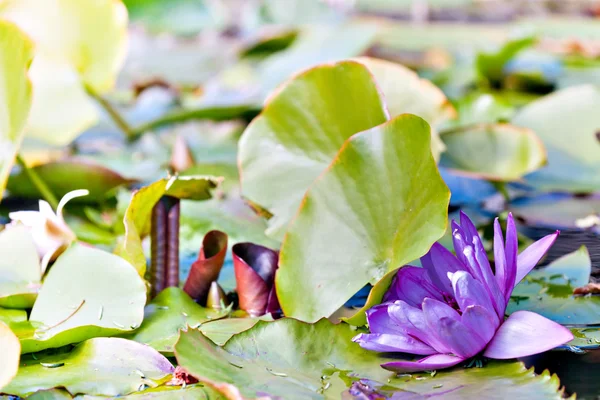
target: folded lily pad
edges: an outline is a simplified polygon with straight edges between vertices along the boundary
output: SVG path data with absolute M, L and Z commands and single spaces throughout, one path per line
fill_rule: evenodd
M 23 358 L 17 376 L 2 390 L 6 393 L 23 397 L 39 390 L 63 387 L 73 395 L 82 394 L 113 396 L 126 395 L 149 386 L 155 386 L 162 382 L 172 373 L 174 368 L 166 358 L 150 347 L 136 342 L 120 338 L 94 338 L 81 343 L 68 353 L 40 356 L 35 358 L 28 356 Z
M 142 247 L 141 239 L 149 230 L 151 213 L 154 206 L 164 194 L 181 199 L 203 200 L 211 198 L 210 190 L 217 186 L 219 179 L 208 176 L 182 176 L 162 179 L 142 188 L 133 194 L 124 216 L 125 236 L 117 247 L 115 252 L 133 265 L 141 276 L 145 276 L 146 268 L 146 259 Z
M 80 342 L 98 336 L 109 336 L 129 332 L 139 327 L 143 319 L 143 309 L 146 302 L 146 285 L 131 264 L 119 257 L 101 250 L 75 244 L 63 253 L 51 268 L 30 314 L 30 327 L 24 326 L 16 332 L 21 342 L 23 354 Z
M 0 391 L 16 376 L 19 367 L 20 353 L 20 344 L 18 339 L 8 326 L 4 323 L 0 321 L 0 350 L 2 353 L 2 361 L 0 364 Z
M 374 284 L 386 275 L 426 253 L 432 244 L 444 234 L 447 222 L 449 191 L 440 176 L 431 152 L 429 126 L 423 119 L 409 114 L 404 114 L 384 124 L 356 135 L 346 142 L 329 167 L 310 187 L 295 218 L 288 229 L 280 254 L 280 264 L 276 279 L 277 296 L 285 315 L 307 321 L 316 321 L 321 317 L 331 315 L 367 283 Z
M 174 346 L 179 336 L 179 331 L 188 327 L 196 328 L 209 321 L 221 318 L 227 315 L 227 311 L 209 309 L 199 306 L 183 291 L 176 287 L 171 287 L 164 290 L 147 305 L 144 312 L 144 321 L 138 330 L 128 338 L 138 342 L 147 344 L 163 354 L 172 355 Z
M 507 308 L 509 314 L 519 310 L 527 310 L 535 312 L 561 324 L 570 325 L 579 325 L 600 324 L 600 296 L 573 296 L 573 289 L 588 284 L 591 267 L 591 263 L 588 252 L 584 246 L 577 251 L 561 257 L 544 268 L 532 271 L 514 290 Z
M 6 83 L 0 92 L 0 110 L 4 116 L 0 133 L 0 145 L 3 150 L 0 156 L 0 200 L 3 194 L 6 183 L 25 132 L 24 128 L 30 109 L 32 96 L 31 83 L 28 76 L 28 69 L 33 57 L 33 43 L 23 32 L 11 23 L 0 22 L 0 54 L 4 54 L 0 61 L 0 77 Z
M 30 308 L 34 303 L 41 285 L 41 281 L 42 275 L 37 250 L 30 231 L 25 226 L 15 226 L 0 232 L 0 267 L 0 306 L 8 308 Z
M 216 344 L 222 346 L 235 335 L 251 328 L 260 321 L 271 321 L 274 319 L 269 315 L 265 315 L 257 318 L 225 318 L 212 321 L 208 321 L 200 326 L 199 329 L 206 337 Z

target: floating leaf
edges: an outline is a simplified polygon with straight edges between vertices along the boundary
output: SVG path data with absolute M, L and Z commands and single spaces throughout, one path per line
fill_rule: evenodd
M 487 93 L 474 92 L 457 100 L 456 105 L 458 116 L 457 120 L 451 121 L 450 126 L 455 127 L 479 124 L 504 122 L 509 121 L 516 111 L 514 105 L 505 97 L 498 92 Z
M 273 216 L 269 221 L 268 235 L 281 239 L 290 220 L 296 211 L 306 190 L 314 180 L 329 164 L 346 139 L 355 133 L 383 123 L 387 118 L 383 103 L 377 88 L 367 68 L 356 62 L 346 61 L 331 65 L 320 66 L 307 71 L 284 84 L 267 103 L 262 113 L 249 125 L 239 142 L 239 160 L 243 196 L 269 211 Z
M 276 279 L 277 294 L 285 315 L 307 321 L 314 321 L 323 316 L 329 316 L 367 283 L 374 284 L 386 274 L 425 254 L 433 243 L 443 235 L 446 227 L 449 192 L 441 178 L 431 154 L 429 125 L 420 118 L 410 115 L 402 115 L 382 125 L 354 136 L 344 145 L 327 171 L 316 180 L 307 193 L 295 219 L 288 230 L 281 249 L 279 270 Z
M 140 387 L 156 386 L 173 371 L 173 366 L 165 357 L 150 347 L 133 341 L 119 338 L 94 338 L 81 343 L 68 353 L 40 356 L 35 359 L 29 356 L 24 358 L 18 373 L 11 383 L 3 389 L 5 393 L 22 396 L 41 390 L 64 387 L 73 395 L 81 393 L 93 395 L 116 396 L 125 395 L 140 390 Z
M 5 323 L 0 322 L 0 350 L 2 353 L 2 361 L 0 364 L 0 391 L 17 375 L 17 371 L 19 367 L 19 362 L 21 349 L 19 340 L 11 330 Z
M 485 79 L 493 86 L 499 86 L 504 76 L 504 70 L 509 61 L 511 61 L 517 54 L 533 45 L 536 40 L 532 36 L 510 41 L 505 44 L 495 53 L 481 53 L 477 56 L 475 65 L 479 76 Z
M 36 56 L 33 62 L 31 77 L 34 89 L 32 110 L 27 129 L 28 134 L 58 145 L 67 144 L 98 119 L 92 101 L 85 95 L 84 85 L 99 93 L 105 92 L 112 88 L 118 72 L 125 56 L 127 28 L 127 12 L 121 1 L 105 0 L 90 2 L 83 2 L 76 0 L 6 0 L 0 7 L 0 15 L 18 25 L 32 38 L 36 45 Z
M 142 277 L 146 271 L 146 259 L 142 248 L 141 237 L 149 231 L 150 219 L 153 207 L 164 194 L 181 199 L 205 200 L 211 197 L 210 190 L 216 187 L 219 180 L 213 177 L 205 176 L 182 176 L 162 179 L 148 186 L 144 187 L 133 194 L 123 220 L 125 228 L 125 237 L 118 246 L 115 252 L 133 265 Z
M 600 106 L 600 89 L 592 85 L 581 85 L 561 90 L 541 98 L 522 108 L 512 120 L 512 124 L 532 129 L 543 142 L 547 150 L 548 158 L 548 165 L 544 168 L 527 177 L 527 182 L 539 189 L 547 191 L 552 190 L 578 192 L 591 192 L 600 189 L 600 143 L 596 136 L 600 123 L 600 114 L 596 112 Z
M 0 155 L 0 199 L 1 199 L 10 172 L 25 132 L 23 129 L 26 123 L 31 103 L 31 83 L 27 75 L 27 71 L 33 57 L 33 45 L 26 35 L 21 32 L 17 27 L 10 23 L 0 22 L 0 77 L 5 83 L 0 94 L 0 109 L 3 115 L 0 130 L 0 147 L 2 151 Z
M 573 289 L 588 283 L 591 269 L 591 264 L 588 252 L 584 246 L 577 251 L 564 256 L 551 263 L 548 267 L 532 271 L 514 290 L 507 308 L 508 314 L 520 310 L 532 311 L 559 323 L 568 325 L 581 324 L 600 324 L 600 296 L 573 296 Z
M 251 328 L 260 321 L 273 321 L 272 317 L 269 315 L 265 315 L 258 318 L 225 318 L 212 321 L 208 321 L 200 326 L 199 330 L 209 339 L 216 344 L 222 346 L 235 335 Z
M 101 202 L 106 199 L 108 194 L 112 193 L 119 186 L 134 182 L 99 164 L 85 160 L 76 158 L 52 162 L 36 166 L 32 168 L 46 184 L 55 196 L 59 198 L 72 191 L 86 188 L 90 194 L 76 201 L 88 202 L 93 201 Z M 9 178 L 8 190 L 15 196 L 38 198 L 42 196 L 23 170 Z
M 227 311 L 203 308 L 197 304 L 184 292 L 180 288 L 171 287 L 164 290 L 146 306 L 144 321 L 140 327 L 130 338 L 138 342 L 147 344 L 163 354 L 173 355 L 173 348 L 179 335 L 179 331 L 188 327 L 197 327 L 208 321 L 226 316 Z
M 341 391 L 335 392 L 336 388 L 346 388 L 345 381 L 350 381 L 357 376 L 385 381 L 393 375 L 378 366 L 383 361 L 377 353 L 366 351 L 350 340 L 357 333 L 344 323 L 335 325 L 324 319 L 313 325 L 304 323 L 293 319 L 282 319 L 274 322 L 258 322 L 254 327 L 235 336 L 221 348 L 215 345 L 198 331 L 183 332 L 175 348 L 178 363 L 188 372 L 201 381 L 219 391 L 231 388 L 232 384 L 236 386 L 244 397 L 270 396 L 291 399 L 323 399 L 332 395 L 338 398 Z
M 545 149 L 542 143 L 532 130 L 507 124 L 479 124 L 442 133 L 441 138 L 446 147 L 446 162 L 441 163 L 457 172 L 469 176 L 495 181 L 514 181 L 544 165 L 546 161 Z
M 23 226 L 17 226 L 0 232 L 0 267 L 0 306 L 10 308 L 30 308 L 34 303 L 41 284 L 42 275 L 37 250 L 31 234 L 27 228 Z
M 23 354 L 80 342 L 93 337 L 120 334 L 136 329 L 142 323 L 144 306 L 146 301 L 146 287 L 144 282 L 128 262 L 119 257 L 101 250 L 75 244 L 59 257 L 50 270 L 39 293 L 30 315 L 30 322 L 41 325 L 32 334 L 20 336 Z
M 185 387 L 169 386 L 163 386 L 165 385 L 155 388 L 151 388 L 140 392 L 136 392 L 125 396 L 120 396 L 118 400 L 149 400 L 153 399 L 168 400 L 181 400 L 214 399 L 219 399 L 218 394 L 208 387 L 199 385 L 189 385 Z M 106 400 L 106 397 L 101 397 L 85 395 L 77 399 L 84 400 Z
M 31 395 L 26 398 L 29 400 L 69 400 L 73 398 L 66 390 L 62 389 L 50 389 L 48 390 L 42 390 L 38 391 Z

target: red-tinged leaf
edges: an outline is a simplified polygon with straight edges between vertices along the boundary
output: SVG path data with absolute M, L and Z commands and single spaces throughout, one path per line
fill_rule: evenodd
M 226 234 L 220 231 L 213 230 L 206 234 L 197 260 L 192 265 L 183 290 L 198 303 L 204 305 L 206 302 L 208 293 L 212 282 L 217 280 L 225 259 L 227 248 L 228 238 Z
M 274 312 L 279 310 L 279 305 L 274 288 L 275 273 L 278 267 L 278 261 L 279 257 L 278 252 L 262 246 L 250 243 L 239 243 L 233 246 L 233 260 L 239 300 L 239 307 L 254 316 L 262 315 L 269 312 Z

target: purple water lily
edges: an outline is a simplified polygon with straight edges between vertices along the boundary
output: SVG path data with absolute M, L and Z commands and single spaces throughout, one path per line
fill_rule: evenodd
M 382 364 L 384 368 L 405 373 L 451 367 L 479 354 L 495 359 L 510 359 L 539 353 L 548 350 L 572 340 L 573 336 L 568 329 L 533 312 L 517 311 L 504 320 L 507 303 L 514 288 L 533 268 L 552 245 L 558 235 L 558 231 L 539 240 L 518 255 L 517 233 L 512 214 L 508 216 L 506 238 L 505 242 L 498 220 L 494 223 L 494 246 L 495 274 L 488 260 L 480 237 L 472 221 L 461 211 L 460 224 L 452 221 L 452 236 L 456 256 L 442 246 L 436 243 L 421 260 L 423 268 L 407 266 L 400 269 L 384 298 L 384 303 L 369 310 L 367 316 L 371 334 L 358 334 L 353 340 L 366 349 L 382 352 L 401 352 L 427 356 L 417 361 L 395 361 Z

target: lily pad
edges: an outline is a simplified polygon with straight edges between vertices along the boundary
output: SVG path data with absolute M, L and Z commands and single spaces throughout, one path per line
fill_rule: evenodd
M 269 314 L 258 318 L 225 318 L 212 321 L 208 321 L 200 326 L 199 329 L 206 337 L 216 344 L 222 346 L 235 335 L 251 328 L 260 321 L 273 321 Z
M 587 249 L 583 247 L 577 251 L 562 257 L 553 262 L 547 267 L 532 271 L 514 290 L 507 308 L 509 314 L 519 310 L 526 310 L 535 312 L 561 324 L 568 325 L 579 325 L 600 324 L 600 296 L 573 296 L 573 289 L 588 284 L 591 267 L 591 263 Z
M 105 200 L 108 194 L 120 186 L 134 182 L 99 164 L 85 160 L 74 159 L 70 159 L 52 162 L 36 166 L 32 168 L 47 185 L 54 195 L 60 198 L 72 191 L 85 188 L 89 191 L 89 195 L 75 201 L 82 201 L 86 202 L 95 201 L 99 202 Z M 8 189 L 12 195 L 25 197 L 40 198 L 40 194 L 23 170 L 9 178 Z
M 393 375 L 379 366 L 382 360 L 377 353 L 366 351 L 350 340 L 357 333 L 345 324 L 335 325 L 324 319 L 313 325 L 290 319 L 283 319 L 273 322 L 259 322 L 251 329 L 234 336 L 222 348 L 215 345 L 198 331 L 183 332 L 175 348 L 178 364 L 196 378 L 224 394 L 226 390 L 239 390 L 242 396 L 252 398 L 263 396 L 281 397 L 288 399 L 325 399 L 330 392 L 337 398 L 355 374 L 384 382 Z
M 30 308 L 34 303 L 38 292 L 41 286 L 41 282 L 42 274 L 39 260 L 37 250 L 30 231 L 25 226 L 17 226 L 0 232 L 0 253 L 2 256 L 0 259 L 0 306 L 8 308 Z
M 146 300 L 146 287 L 143 280 L 128 262 L 119 257 L 101 250 L 75 244 L 62 254 L 57 260 L 46 277 L 30 315 L 30 321 L 35 325 L 41 325 L 31 334 L 20 335 L 23 354 L 80 342 L 93 337 L 121 334 L 135 329 L 141 325 L 143 318 L 143 310 Z
M 475 64 L 478 73 L 480 77 L 488 81 L 491 86 L 499 86 L 504 76 L 504 70 L 509 61 L 515 57 L 520 52 L 532 46 L 535 42 L 535 38 L 531 37 L 527 37 L 509 41 L 502 46 L 497 52 L 491 53 L 481 53 L 477 56 Z
M 115 252 L 133 265 L 141 276 L 145 276 L 146 268 L 146 260 L 142 247 L 141 238 L 149 232 L 151 212 L 154 206 L 164 194 L 181 199 L 205 200 L 211 197 L 210 190 L 216 187 L 219 179 L 208 176 L 183 176 L 162 179 L 142 188 L 133 194 L 124 216 L 125 236 L 118 246 Z
M 316 180 L 307 193 L 295 219 L 287 232 L 281 249 L 279 270 L 276 277 L 277 296 L 285 315 L 308 321 L 316 321 L 321 317 L 331 315 L 367 283 L 374 284 L 385 275 L 426 253 L 432 244 L 444 234 L 447 222 L 447 210 L 450 194 L 440 176 L 431 153 L 429 125 L 420 118 L 406 113 L 382 125 L 356 135 L 346 142 L 328 169 Z
M 273 216 L 269 221 L 268 235 L 281 239 L 290 220 L 298 208 L 306 190 L 311 184 L 328 166 L 345 140 L 357 132 L 371 128 L 386 121 L 387 115 L 382 99 L 370 73 L 366 67 L 356 62 L 345 61 L 336 64 L 321 66 L 308 70 L 284 84 L 266 104 L 263 111 L 247 128 L 239 142 L 239 161 L 243 196 L 269 211 Z
M 2 3 L 0 10 L 2 18 L 12 21 L 27 33 L 33 40 L 36 46 L 36 57 L 32 66 L 32 80 L 34 91 L 32 110 L 27 129 L 28 134 L 57 145 L 66 145 L 86 128 L 92 125 L 97 119 L 97 112 L 91 99 L 86 96 L 84 86 L 90 88 L 96 92 L 103 93 L 112 88 L 117 74 L 125 56 L 127 33 L 127 11 L 121 2 L 109 0 L 90 2 L 81 2 L 77 0 L 56 0 L 40 3 L 36 0 L 10 0 Z
M 0 76 L 5 83 L 0 94 L 0 109 L 3 115 L 0 131 L 0 147 L 2 151 L 0 158 L 0 199 L 1 199 L 10 172 L 25 132 L 24 128 L 31 104 L 31 83 L 28 77 L 27 71 L 33 57 L 33 44 L 27 36 L 13 24 L 5 22 L 0 22 Z
M 126 395 L 148 386 L 155 386 L 164 381 L 173 371 L 173 366 L 164 356 L 148 346 L 132 341 L 120 338 L 94 338 L 81 343 L 70 352 L 36 357 L 24 357 L 18 373 L 11 383 L 2 390 L 6 393 L 23 397 L 39 390 L 63 387 L 73 395 L 81 394 L 112 396 Z
M 120 396 L 118 400 L 148 400 L 152 399 L 169 400 L 177 400 L 218 399 L 221 397 L 213 390 L 203 385 L 189 385 L 185 387 L 169 386 L 163 386 L 165 385 L 155 388 L 151 388 L 143 391 L 137 392 L 124 396 Z M 106 397 L 85 395 L 77 398 L 80 400 L 106 400 Z
M 600 89 L 592 85 L 580 85 L 557 91 L 531 103 L 520 110 L 512 120 L 512 124 L 533 130 L 542 141 L 547 149 L 548 159 L 548 166 L 526 177 L 526 182 L 540 190 L 549 191 L 591 192 L 597 190 L 600 186 L 600 143 L 596 136 L 600 122 L 600 114 L 596 112 L 600 105 Z
M 20 353 L 20 343 L 18 339 L 15 335 L 5 323 L 0 322 L 0 350 L 3 354 L 2 359 L 2 363 L 0 363 L 0 391 L 16 376 L 19 367 Z
M 172 355 L 181 329 L 185 329 L 189 326 L 194 327 L 202 326 L 205 322 L 221 318 L 227 315 L 227 311 L 203 308 L 197 304 L 184 292 L 180 288 L 171 287 L 164 290 L 146 306 L 144 320 L 141 326 L 130 338 L 138 342 L 146 344 L 166 355 Z
M 457 173 L 461 173 L 467 176 L 476 177 L 494 181 L 514 181 L 546 164 L 546 155 L 544 146 L 532 130 L 507 124 L 479 124 L 468 127 L 442 133 L 441 138 L 446 147 L 445 159 L 443 158 L 442 164 L 452 169 Z

